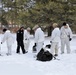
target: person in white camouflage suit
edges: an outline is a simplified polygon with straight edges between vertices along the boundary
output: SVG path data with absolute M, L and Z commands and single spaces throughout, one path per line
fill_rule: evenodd
M 2 44 L 6 41 L 7 46 L 8 50 L 9 51 L 5 54 L 10 55 L 12 54 L 11 50 L 12 52 L 12 45 L 14 41 L 14 39 L 9 29 L 8 31 L 5 27 L 3 30 L 4 35 L 2 39 L 1 44 Z
M 61 36 L 60 34 L 61 38 L 61 54 L 65 53 L 64 52 L 64 49 L 66 45 L 67 54 L 68 53 L 72 52 L 71 51 L 70 46 L 70 42 L 72 39 L 72 31 L 68 24 L 67 25 L 64 21 L 62 28 L 61 26 Z
M 30 32 L 31 28 L 29 27 L 25 30 L 24 31 L 24 47 L 26 51 L 28 51 L 30 43 Z

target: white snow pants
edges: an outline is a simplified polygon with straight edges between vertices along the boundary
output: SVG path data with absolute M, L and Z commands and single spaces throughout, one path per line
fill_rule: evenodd
M 8 51 L 7 53 L 10 55 L 13 53 L 11 53 L 12 49 L 12 45 L 7 45 Z
M 69 38 L 62 38 L 61 41 L 61 53 L 64 53 L 65 44 L 66 45 L 67 53 L 70 53 L 71 49 L 70 48 L 70 43 Z
M 37 53 L 43 48 L 44 42 L 38 42 L 36 48 L 37 49 Z
M 28 40 L 24 42 L 24 48 L 27 52 L 28 51 L 30 43 L 30 41 Z
M 59 42 L 52 42 L 51 45 L 51 52 L 54 56 L 54 54 L 58 54 L 59 44 Z

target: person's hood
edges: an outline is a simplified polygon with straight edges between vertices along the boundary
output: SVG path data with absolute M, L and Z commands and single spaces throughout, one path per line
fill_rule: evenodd
M 65 24 L 68 26 L 69 28 L 69 24 Z
M 10 30 L 7 30 L 6 33 L 10 33 Z
M 59 30 L 59 28 L 57 27 L 55 28 L 53 28 Z
M 68 30 L 70 28 L 69 25 L 70 24 L 65 24 L 68 26 Z M 64 29 L 65 29 L 63 25 L 61 28 Z
M 40 26 L 38 29 L 37 27 L 37 30 L 41 30 Z
M 37 26 L 36 24 L 33 28 L 34 31 L 35 29 L 39 28 L 38 24 Z

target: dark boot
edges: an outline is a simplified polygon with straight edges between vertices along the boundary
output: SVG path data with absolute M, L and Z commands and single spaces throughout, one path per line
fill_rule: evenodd
M 53 55 L 56 57 L 59 55 L 57 54 Z

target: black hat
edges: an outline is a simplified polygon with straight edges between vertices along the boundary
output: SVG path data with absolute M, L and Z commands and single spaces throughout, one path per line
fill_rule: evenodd
M 64 21 L 63 26 L 66 26 L 66 22 L 65 23 Z
M 3 32 L 6 32 L 8 30 L 5 28 L 4 27 Z

